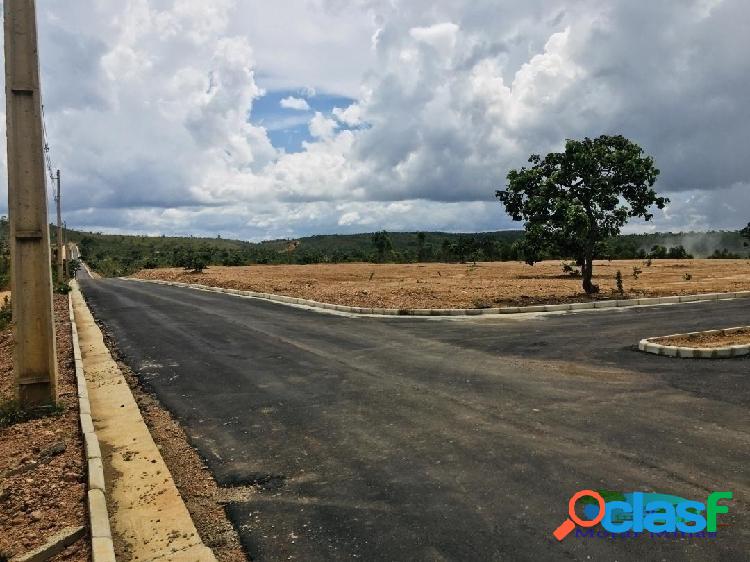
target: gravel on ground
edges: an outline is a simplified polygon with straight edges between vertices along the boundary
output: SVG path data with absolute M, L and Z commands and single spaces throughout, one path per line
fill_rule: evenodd
M 54 306 L 56 323 L 59 372 L 58 386 L 61 414 L 16 424 L 0 428 L 0 558 L 23 554 L 45 544 L 48 539 L 66 527 L 87 526 L 86 505 L 86 470 L 78 417 L 79 413 L 67 296 L 55 295 Z M 14 399 L 13 366 L 13 335 L 10 327 L 0 332 L 0 404 Z M 89 538 L 87 534 L 51 560 L 56 561 L 84 562 L 90 559 Z

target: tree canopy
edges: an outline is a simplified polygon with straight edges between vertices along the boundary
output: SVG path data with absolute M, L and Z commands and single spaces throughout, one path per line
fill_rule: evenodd
M 377 232 L 372 235 L 372 242 L 377 252 L 379 262 L 385 261 L 386 256 L 393 251 L 393 247 L 391 239 L 389 235 L 385 230 L 380 232 Z
M 496 195 L 514 221 L 524 221 L 526 234 L 523 244 L 523 252 L 527 263 L 534 265 L 547 251 L 575 258 L 582 269 L 583 287 L 588 294 L 598 292 L 598 287 L 592 283 L 594 258 L 602 252 L 604 241 L 618 234 L 630 218 L 640 217 L 647 221 L 652 219 L 651 207 L 664 208 L 669 200 L 658 196 L 653 188 L 659 173 L 652 157 L 645 155 L 641 147 L 620 135 L 567 141 L 564 152 L 553 152 L 544 157 L 533 155 L 528 159 L 532 167 L 509 171 L 507 178 L 507 190 L 497 190 Z

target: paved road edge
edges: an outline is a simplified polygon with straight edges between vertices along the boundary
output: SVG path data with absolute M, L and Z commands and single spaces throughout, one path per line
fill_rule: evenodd
M 77 376 L 80 371 L 79 394 L 84 390 L 86 399 L 81 408 L 81 421 L 89 470 L 89 489 L 88 493 L 92 541 L 92 562 L 107 562 L 116 560 L 112 528 L 119 529 L 118 536 L 128 541 L 129 554 L 141 559 L 178 562 L 217 562 L 214 554 L 202 541 L 172 477 L 147 427 L 124 376 L 107 349 L 77 283 L 73 281 L 69 300 L 75 332 L 74 349 Z M 90 359 L 83 356 L 75 314 L 88 316 L 85 323 L 96 327 L 98 344 L 91 345 L 84 333 L 83 341 Z M 105 483 L 104 461 L 118 478 Z M 110 485 L 109 496 L 117 510 L 108 514 L 106 484 Z M 108 448 L 112 453 L 105 460 L 101 448 Z M 126 461 L 113 466 L 114 457 Z M 148 497 L 140 490 L 149 488 Z M 107 362 L 103 369 L 100 364 L 103 358 Z M 90 383 L 94 394 L 88 394 Z M 86 361 L 92 361 L 87 368 Z
M 74 312 L 72 294 L 68 294 L 68 301 L 71 326 L 78 400 L 79 400 L 79 421 L 84 440 L 87 469 L 87 504 L 89 516 L 89 524 L 91 532 L 91 549 L 93 562 L 115 562 L 114 544 L 112 539 L 105 494 L 106 490 L 99 442 L 92 422 L 87 383 L 85 377 L 80 346 Z
M 121 277 L 122 280 L 186 288 L 265 300 L 293 306 L 303 306 L 323 310 L 365 316 L 377 315 L 382 316 L 476 316 L 575 311 L 640 306 L 652 306 L 750 298 L 750 291 L 716 293 L 663 297 L 599 301 L 563 304 L 477 309 L 394 309 L 355 307 L 328 303 L 267 293 L 262 293 L 197 284 L 193 284 L 171 281 L 138 279 L 129 277 Z
M 742 330 L 750 329 L 750 326 L 746 326 L 719 330 L 712 330 L 700 332 L 693 332 L 682 334 L 675 334 L 668 336 L 660 336 L 642 339 L 639 343 L 639 349 L 644 352 L 662 356 L 684 358 L 711 359 L 722 359 L 747 356 L 750 355 L 750 344 L 730 346 L 714 348 L 701 348 L 681 346 L 670 346 L 654 343 L 653 340 L 674 337 L 687 337 L 697 335 L 727 335 Z

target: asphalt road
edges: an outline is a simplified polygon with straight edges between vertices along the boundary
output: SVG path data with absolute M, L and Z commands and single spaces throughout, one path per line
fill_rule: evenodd
M 749 560 L 750 544 L 748 511 L 750 431 L 750 361 L 742 358 L 714 361 L 661 358 L 636 352 L 633 347 L 642 337 L 747 324 L 750 305 L 747 300 L 536 317 L 523 320 L 481 317 L 465 320 L 351 318 L 328 315 L 267 302 L 185 289 L 115 280 L 80 282 L 94 314 L 114 337 L 127 363 L 175 414 L 222 486 L 258 488 L 226 508 L 250 554 L 256 560 L 476 561 L 521 560 Z M 733 491 L 734 497 L 717 538 L 568 538 L 560 544 L 550 534 L 565 519 L 568 497 L 584 488 L 670 493 L 703 502 L 711 491 Z

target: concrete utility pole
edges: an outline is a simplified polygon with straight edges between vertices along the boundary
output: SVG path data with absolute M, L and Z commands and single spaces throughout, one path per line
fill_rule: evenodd
M 14 366 L 17 398 L 24 407 L 48 405 L 57 402 L 57 364 L 52 296 L 51 264 L 46 185 L 46 174 L 43 153 L 44 147 L 40 89 L 36 13 L 34 0 L 4 0 L 4 14 L 7 118 L 8 181 L 12 284 L 12 301 L 15 324 L 15 346 Z
M 55 196 L 57 215 L 57 279 L 58 283 L 62 283 L 64 280 L 63 272 L 65 255 L 63 238 L 62 233 L 61 199 L 61 173 L 58 168 L 56 176 L 56 198 Z
M 67 223 L 63 221 L 63 242 L 65 249 L 65 254 L 66 258 L 64 263 L 65 267 L 65 275 L 66 279 L 70 277 L 70 258 L 71 260 L 67 239 Z

